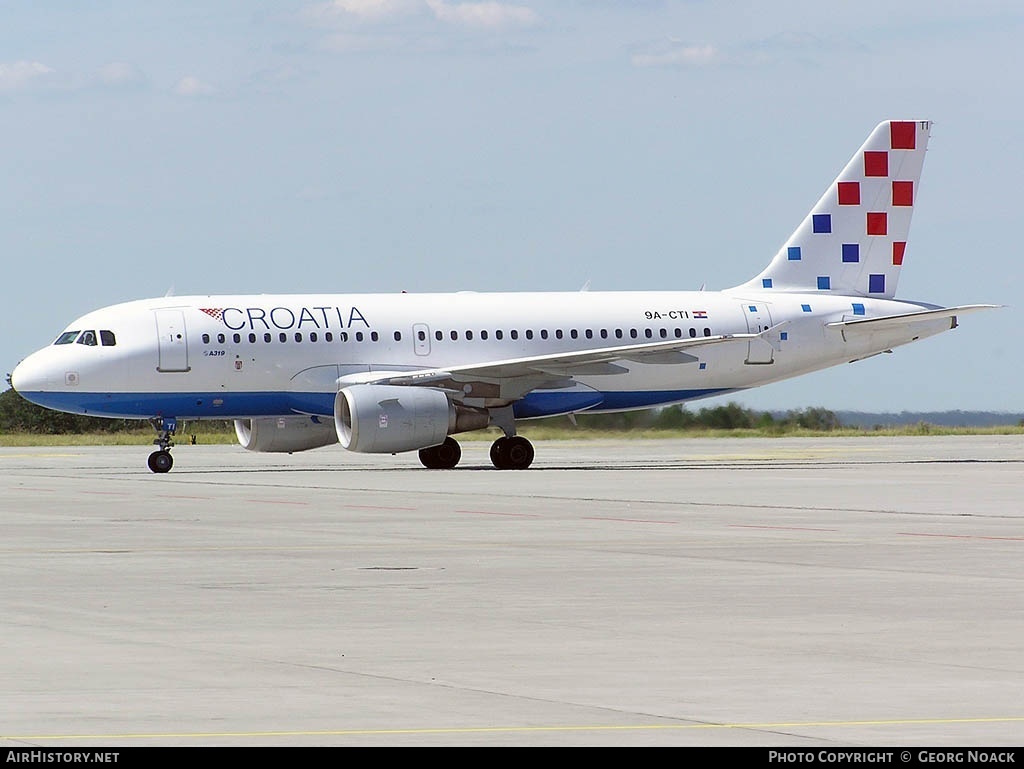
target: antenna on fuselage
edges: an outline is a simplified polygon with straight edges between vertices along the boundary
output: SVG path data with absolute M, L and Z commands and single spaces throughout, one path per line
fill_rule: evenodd
M 165 298 L 174 296 L 174 289 L 173 283 L 168 289 L 164 296 Z

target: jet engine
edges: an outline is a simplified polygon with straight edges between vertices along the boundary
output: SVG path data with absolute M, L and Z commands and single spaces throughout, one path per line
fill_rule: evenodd
M 452 433 L 485 428 L 491 420 L 487 410 L 451 402 L 442 390 L 428 388 L 385 385 L 352 385 L 339 391 L 335 400 L 335 425 L 339 442 L 345 449 L 367 453 L 394 453 L 422 449 L 440 444 Z
M 317 417 L 299 416 L 244 419 L 234 420 L 236 435 L 240 444 L 246 449 L 257 452 L 285 452 L 289 453 L 322 447 L 338 442 L 338 435 L 333 424 L 326 420 L 322 421 Z

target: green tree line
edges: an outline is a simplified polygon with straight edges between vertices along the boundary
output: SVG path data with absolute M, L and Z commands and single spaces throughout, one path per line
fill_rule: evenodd
M 694 430 L 736 430 L 787 431 L 799 428 L 817 431 L 831 431 L 843 427 L 839 419 L 832 411 L 815 407 L 789 411 L 782 415 L 745 408 L 738 404 L 731 402 L 724 405 L 691 410 L 684 405 L 678 405 L 644 411 L 634 411 L 609 414 L 590 414 L 582 413 L 575 416 L 576 423 L 581 429 L 614 430 L 646 429 L 679 431 Z M 538 421 L 564 424 L 564 417 L 557 417 Z

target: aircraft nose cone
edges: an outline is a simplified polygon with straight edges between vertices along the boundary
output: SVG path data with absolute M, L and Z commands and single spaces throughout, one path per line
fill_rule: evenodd
M 37 354 L 33 354 L 17 365 L 11 376 L 11 383 L 14 390 L 21 394 L 44 391 L 52 388 L 52 377 L 48 376 L 48 372 Z

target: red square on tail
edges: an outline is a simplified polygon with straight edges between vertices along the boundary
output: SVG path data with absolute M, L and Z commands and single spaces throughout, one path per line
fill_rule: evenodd
M 888 176 L 888 153 L 884 151 L 864 151 L 864 175 L 867 177 L 884 177 Z
M 907 243 L 897 241 L 893 242 L 892 253 L 892 264 L 898 266 L 903 264 L 904 256 Z
M 884 212 L 872 212 L 867 214 L 867 235 L 887 235 L 887 214 Z
M 890 122 L 891 146 L 892 149 L 904 149 L 913 150 L 916 146 L 916 126 L 914 122 L 900 121 L 900 122 Z
M 913 181 L 892 181 L 892 206 L 913 206 Z
M 838 182 L 838 205 L 860 205 L 860 182 Z

